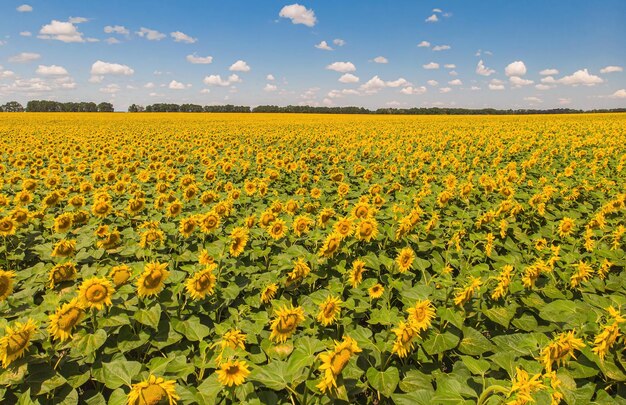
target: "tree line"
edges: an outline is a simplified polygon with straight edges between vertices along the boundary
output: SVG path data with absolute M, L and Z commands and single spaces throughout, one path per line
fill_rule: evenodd
M 549 109 L 501 109 L 487 108 L 479 109 L 434 107 L 430 108 L 381 108 L 374 110 L 353 106 L 342 107 L 287 106 L 263 105 L 252 108 L 248 106 L 224 105 L 209 105 L 203 106 L 196 104 L 157 103 L 145 106 L 133 104 L 127 110 L 132 113 L 151 112 L 213 113 L 301 113 L 334 114 L 427 115 L 492 115 L 545 114 L 564 114 L 626 112 L 626 108 L 585 110 L 565 108 Z M 114 112 L 113 104 L 106 102 L 97 103 L 91 102 L 61 102 L 45 100 L 30 100 L 24 108 L 18 101 L 12 101 L 0 106 L 0 112 Z

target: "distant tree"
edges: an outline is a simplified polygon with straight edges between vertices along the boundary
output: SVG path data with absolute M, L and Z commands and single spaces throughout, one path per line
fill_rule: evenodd
M 15 101 L 10 101 L 12 102 L 7 102 L 7 103 L 0 107 L 0 111 L 7 112 L 23 112 L 24 108 L 19 102 Z
M 129 105 L 128 112 L 132 112 L 134 113 L 138 112 L 142 112 L 145 110 L 143 106 L 135 104 Z
M 114 108 L 112 104 L 107 102 L 102 102 L 97 105 L 97 111 L 100 112 L 114 112 Z

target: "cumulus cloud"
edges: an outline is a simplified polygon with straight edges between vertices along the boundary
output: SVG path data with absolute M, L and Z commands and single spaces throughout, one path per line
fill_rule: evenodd
M 449 81 L 448 84 L 454 86 L 459 86 L 463 84 L 461 80 L 459 79 L 454 79 L 456 80 Z
M 324 40 L 323 39 L 320 43 L 315 45 L 315 48 L 322 50 L 331 51 L 333 50 L 333 48 L 329 46 L 327 42 Z
M 545 69 L 539 72 L 540 75 L 544 76 L 548 76 L 560 74 L 558 70 L 553 68 L 548 68 L 550 69 Z
M 9 70 L 4 70 L 2 66 L 0 64 L 0 78 L 5 78 L 12 77 L 14 74 L 14 72 Z
M 349 73 L 344 73 L 338 80 L 339 82 L 346 83 L 355 83 L 359 82 L 359 78 L 358 77 L 354 75 Z
M 510 82 L 516 87 L 520 87 L 532 84 L 535 83 L 531 80 L 528 80 L 521 78 L 517 76 L 511 76 L 509 79 Z
M 100 92 L 108 94 L 115 94 L 121 90 L 120 86 L 116 84 L 111 84 L 99 89 Z
M 211 75 L 207 76 L 203 79 L 203 83 L 207 85 L 218 86 L 223 86 L 221 87 L 229 86 L 234 83 L 240 82 L 241 80 L 238 75 L 232 74 L 226 79 L 222 79 L 220 75 Z
M 33 11 L 33 7 L 27 4 L 23 4 L 19 6 L 15 9 L 19 12 L 31 12 Z
M 447 93 L 452 91 L 452 88 L 448 87 L 443 87 L 439 89 L 441 93 Z
M 232 71 L 244 72 L 248 72 L 251 70 L 250 66 L 244 61 L 242 60 L 238 60 L 230 66 L 229 70 Z
M 555 86 L 552 86 L 544 84 L 539 84 L 535 85 L 535 88 L 542 91 L 547 90 L 548 90 L 554 87 Z
M 492 90 L 504 90 L 505 88 L 502 81 L 501 81 L 497 79 L 492 79 L 488 86 L 489 89 Z
M 21 36 L 26 37 L 31 37 L 32 35 L 33 34 L 29 31 L 22 31 L 18 34 Z
M 185 84 L 182 83 L 175 80 L 173 80 L 169 83 L 168 87 L 169 89 L 178 90 L 183 90 L 186 88 Z
M 432 23 L 438 22 L 439 20 L 438 16 L 436 14 L 432 14 L 432 15 L 425 19 L 425 22 Z
M 346 43 L 343 39 L 337 38 L 333 40 L 333 44 L 335 44 L 337 46 L 344 46 Z
M 56 40 L 68 43 L 80 43 L 85 42 L 83 35 L 72 22 L 64 22 L 56 20 L 52 20 L 51 23 L 42 26 L 39 32 L 38 39 Z
M 615 92 L 610 96 L 608 97 L 613 98 L 626 99 L 626 89 L 620 89 Z
M 439 69 L 439 64 L 434 62 L 429 62 L 431 63 L 425 64 L 424 63 L 423 68 L 428 70 Z
M 279 17 L 286 18 L 290 19 L 293 24 L 302 24 L 311 27 L 315 26 L 317 20 L 314 11 L 303 6 L 299 4 L 295 3 L 295 4 L 285 6 L 281 9 L 279 13 Z
M 604 83 L 604 80 L 598 76 L 589 73 L 587 69 L 583 69 L 575 72 L 572 75 L 566 76 L 558 80 L 558 83 L 574 86 L 581 85 L 592 86 L 596 84 Z
M 527 73 L 527 69 L 523 61 L 515 61 L 506 66 L 505 71 L 506 76 L 523 76 Z
M 378 56 L 373 59 L 373 62 L 381 64 L 386 64 L 388 63 L 388 59 L 386 57 L 382 56 Z
M 40 58 L 42 56 L 41 55 L 37 53 L 28 52 L 24 52 L 19 54 L 11 56 L 9 59 L 9 62 L 16 63 L 26 63 L 34 61 Z
M 153 41 L 159 41 L 165 38 L 167 36 L 166 35 L 156 30 L 148 29 L 150 28 L 141 27 L 139 31 L 136 32 L 137 35 L 148 40 Z
M 418 87 L 408 86 L 403 88 L 399 91 L 403 94 L 410 95 L 417 95 L 426 93 L 427 91 L 426 87 L 422 86 Z
M 197 42 L 197 38 L 194 38 L 180 31 L 174 31 L 176 32 L 171 32 L 170 35 L 175 42 L 181 42 L 190 44 L 193 43 Z
M 45 76 L 59 76 L 68 75 L 67 71 L 64 67 L 55 65 L 48 65 L 50 66 L 43 65 L 39 65 L 36 71 L 37 74 Z
M 424 40 L 422 41 L 416 46 L 421 47 L 430 47 L 431 45 L 431 43 L 427 41 Z
M 91 74 L 95 76 L 110 75 L 126 75 L 126 76 L 134 74 L 134 70 L 131 68 L 129 66 L 115 63 L 109 63 L 98 60 L 92 65 L 91 70 Z
M 377 92 L 386 87 L 386 83 L 377 75 L 373 77 L 368 81 L 362 85 L 360 87 L 361 90 L 369 94 L 372 94 Z
M 454 64 L 445 64 L 444 67 L 448 69 L 455 69 L 456 67 L 456 65 Z
M 431 80 L 433 79 L 429 80 L 428 79 L 427 84 L 428 84 L 433 87 L 438 85 L 439 83 L 435 80 Z
M 451 49 L 451 46 L 447 45 L 437 45 L 432 48 L 433 51 L 442 51 Z
M 104 32 L 108 34 L 113 34 L 128 35 L 130 32 L 126 27 L 118 25 L 112 26 L 109 25 L 104 27 Z
M 186 60 L 191 63 L 194 64 L 211 64 L 213 60 L 212 56 L 201 57 L 196 55 L 197 54 L 191 54 L 186 56 Z
M 386 84 L 389 87 L 395 88 L 398 87 L 409 86 L 412 84 L 403 78 L 400 78 L 394 81 L 387 81 Z
M 531 97 L 524 97 L 524 100 L 530 103 L 531 104 L 535 104 L 542 103 L 543 101 L 543 100 L 539 98 L 534 96 L 529 96 Z
M 150 89 L 155 87 L 155 84 L 153 82 L 150 82 L 146 83 L 143 87 L 147 89 Z
M 266 77 L 266 80 L 270 81 L 274 81 L 275 79 L 275 78 L 272 74 L 268 74 Z
M 105 42 L 108 44 L 119 44 L 121 41 L 113 37 L 110 37 L 105 40 Z
M 608 73 L 621 72 L 623 71 L 623 68 L 620 66 L 606 66 L 600 70 L 600 73 L 604 74 Z
M 356 68 L 354 64 L 350 62 L 335 62 L 326 66 L 326 69 L 331 70 L 342 73 L 344 73 L 356 71 Z
M 267 83 L 264 88 L 263 90 L 267 92 L 273 92 L 277 90 L 277 86 L 269 83 Z

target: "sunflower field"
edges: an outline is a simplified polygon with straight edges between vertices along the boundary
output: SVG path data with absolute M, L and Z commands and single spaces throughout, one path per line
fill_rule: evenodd
M 238 114 L 22 114 L 0 114 L 0 402 L 10 404 L 328 404 L 332 403 L 461 404 L 626 404 L 626 114 L 555 116 L 443 117 Z

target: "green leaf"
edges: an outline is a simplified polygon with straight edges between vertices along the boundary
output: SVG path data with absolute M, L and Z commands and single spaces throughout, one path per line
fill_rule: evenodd
M 161 315 L 162 310 L 160 304 L 157 304 L 148 309 L 142 309 L 138 311 L 134 314 L 134 319 L 140 323 L 144 325 L 148 326 L 156 330 L 158 326 Z
M 556 323 L 563 323 L 574 326 L 581 323 L 585 322 L 589 308 L 588 306 L 580 302 L 569 300 L 556 300 L 546 305 L 540 310 L 539 315 L 542 319 Z
M 290 384 L 291 380 L 287 374 L 287 363 L 283 361 L 272 361 L 272 362 L 261 367 L 257 367 L 250 375 L 250 380 L 259 382 L 268 388 L 278 391 L 285 389 Z
M 385 396 L 390 397 L 394 392 L 399 382 L 399 373 L 398 369 L 394 367 L 390 367 L 383 372 L 379 371 L 371 366 L 367 371 L 366 374 L 367 379 L 371 386 Z
M 423 342 L 423 347 L 426 352 L 430 355 L 432 355 L 445 352 L 445 351 L 450 350 L 456 347 L 460 341 L 459 337 L 448 331 L 447 331 L 442 334 L 437 332 L 432 333 L 427 340 Z
M 474 356 L 482 355 L 484 353 L 489 351 L 493 351 L 495 347 L 484 335 L 477 330 L 473 328 L 469 327 L 463 327 L 462 331 L 463 333 L 463 337 L 460 343 L 458 348 L 461 353 Z
M 172 320 L 173 326 L 176 331 L 182 334 L 190 341 L 199 341 L 207 337 L 210 333 L 210 328 L 200 323 L 200 319 L 194 316 L 185 321 Z
M 107 338 L 107 333 L 103 329 L 99 329 L 93 334 L 85 334 L 81 336 L 76 339 L 71 341 L 71 353 L 72 357 L 79 357 L 88 356 L 97 350 L 106 342 Z
M 475 359 L 469 356 L 460 356 L 463 363 L 469 369 L 472 374 L 480 375 L 484 375 L 490 368 L 490 363 L 483 359 Z
M 135 361 L 117 360 L 112 362 L 102 364 L 102 375 L 104 379 L 103 382 L 107 388 L 115 389 L 125 385 L 130 387 L 132 384 L 132 379 L 140 372 L 142 367 L 141 363 Z
M 197 388 L 199 399 L 202 400 L 197 402 L 210 405 L 216 404 L 215 403 L 218 395 L 221 390 L 222 392 L 223 386 L 219 382 L 217 378 L 217 374 L 213 373 L 210 377 L 206 378 Z
M 418 389 L 405 394 L 394 394 L 390 397 L 396 405 L 429 405 L 433 403 L 432 401 L 434 392 L 431 390 L 424 390 Z

